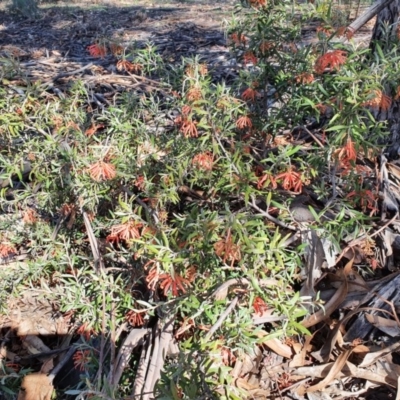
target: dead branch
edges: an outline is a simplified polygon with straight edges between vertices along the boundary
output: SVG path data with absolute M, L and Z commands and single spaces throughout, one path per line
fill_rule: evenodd
M 389 5 L 393 0 L 382 0 L 378 1 L 374 4 L 348 26 L 347 31 L 352 33 L 353 34 L 357 31 L 375 16 L 383 9 Z

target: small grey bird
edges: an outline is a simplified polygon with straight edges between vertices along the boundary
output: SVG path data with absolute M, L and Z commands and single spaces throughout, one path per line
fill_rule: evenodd
M 319 220 L 323 222 L 328 219 L 334 219 L 334 215 L 330 212 L 326 211 L 321 215 L 323 209 L 312 202 L 309 196 L 305 195 L 300 195 L 292 200 L 289 208 L 293 217 L 296 222 L 301 223 L 310 223 L 316 221 L 315 215 L 319 216 Z M 314 213 L 310 210 L 313 209 Z
M 316 219 L 314 215 L 320 213 L 321 210 L 313 206 L 313 210 L 316 210 L 314 214 L 310 210 L 309 201 L 309 197 L 305 195 L 300 195 L 293 199 L 290 205 L 290 210 L 295 221 L 301 223 L 314 222 Z

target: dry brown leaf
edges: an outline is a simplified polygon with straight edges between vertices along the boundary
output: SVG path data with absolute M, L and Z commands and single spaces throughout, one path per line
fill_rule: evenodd
M 294 368 L 304 366 L 306 362 L 306 355 L 312 351 L 312 346 L 310 343 L 313 337 L 314 336 L 308 335 L 306 335 L 304 345 L 298 347 L 299 343 L 296 343 L 293 347 L 296 353 L 295 355 L 289 364 L 290 368 Z
M 313 365 L 301 367 L 297 368 L 293 373 L 294 373 L 299 376 L 303 377 L 312 378 L 323 378 L 327 376 L 333 365 L 333 362 L 321 365 Z
M 390 163 L 386 163 L 387 170 L 396 178 L 399 180 L 400 180 L 400 167 L 394 164 Z
M 52 379 L 45 374 L 39 373 L 34 373 L 24 377 L 21 385 L 21 389 L 18 396 L 18 400 L 51 400 L 53 389 Z
M 326 320 L 338 307 L 343 301 L 346 297 L 348 292 L 348 277 L 352 271 L 353 259 L 348 262 L 343 270 L 338 272 L 340 277 L 341 275 L 343 284 L 339 288 L 332 297 L 326 304 L 324 308 L 320 310 L 308 317 L 302 321 L 302 325 L 307 328 L 311 327 L 322 321 Z
M 376 384 L 388 385 L 396 387 L 397 383 L 397 377 L 400 373 L 397 369 L 396 365 L 392 366 L 393 370 L 391 374 L 388 373 L 388 366 L 386 365 L 380 368 L 375 367 L 372 371 L 361 368 L 348 361 L 346 361 L 341 371 L 337 374 L 336 378 L 341 378 L 348 377 L 362 379 L 372 382 Z M 324 381 L 333 369 L 334 363 L 329 363 L 322 365 L 315 365 L 307 367 L 303 367 L 297 368 L 294 372 L 297 374 L 311 378 L 321 378 L 325 377 Z
M 323 380 L 317 384 L 312 386 L 307 389 L 307 393 L 310 392 L 322 391 L 325 387 L 329 385 L 340 373 L 345 364 L 353 349 L 349 349 L 340 354 L 332 366 L 332 367 L 329 372 Z
M 256 385 L 251 384 L 245 379 L 241 378 L 237 378 L 235 382 L 235 386 L 236 386 L 239 388 L 247 390 L 253 390 L 258 388 L 260 384 Z
M 357 345 L 353 350 L 353 354 L 358 354 L 363 355 L 367 354 L 371 352 L 371 347 L 364 345 L 360 344 L 362 345 Z
M 293 354 L 292 348 L 283 343 L 279 340 L 275 338 L 264 341 L 263 344 L 265 345 L 271 350 L 277 354 L 285 358 L 290 359 L 292 358 Z
M 241 361 L 241 366 L 239 374 L 236 375 L 238 376 L 243 376 L 249 373 L 258 373 L 259 371 L 260 364 L 262 360 L 262 355 L 261 351 L 259 347 L 255 347 L 254 350 L 255 354 L 251 355 L 247 354 L 246 353 L 241 356 L 239 361 Z M 238 363 L 236 361 L 235 368 Z

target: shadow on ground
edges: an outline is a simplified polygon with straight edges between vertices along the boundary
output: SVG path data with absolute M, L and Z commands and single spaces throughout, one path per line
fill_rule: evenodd
M 4 9 L 0 13 L 0 52 L 3 56 L 8 54 L 20 58 L 36 58 L 50 55 L 54 52 L 62 56 L 83 57 L 87 56 L 86 46 L 102 40 L 110 40 L 122 45 L 133 45 L 143 47 L 148 40 L 158 45 L 162 44 L 161 50 L 170 49 L 176 56 L 176 52 L 195 53 L 197 49 L 216 44 L 221 46 L 225 45 L 222 23 L 222 18 L 229 15 L 230 6 L 223 3 L 215 3 L 211 5 L 205 1 L 194 4 L 188 3 L 177 3 L 160 6 L 156 4 L 152 6 L 140 5 L 125 6 L 101 5 L 84 6 L 78 5 L 67 6 L 41 5 L 38 18 L 34 19 L 23 18 Z M 178 46 L 184 42 L 190 46 Z

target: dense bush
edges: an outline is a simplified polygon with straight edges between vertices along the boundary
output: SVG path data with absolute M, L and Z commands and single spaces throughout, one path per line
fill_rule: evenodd
M 212 83 L 207 66 L 196 59 L 186 59 L 178 66 L 167 65 L 152 47 L 132 53 L 127 48 L 117 64 L 119 71 L 136 71 L 166 84 L 151 93 L 125 92 L 110 107 L 100 108 L 87 101 L 90 96 L 84 82 L 76 80 L 62 99 L 48 93 L 40 84 L 27 82 L 22 95 L 11 97 L 5 88 L 0 88 L 0 132 L 7 145 L 1 148 L 2 179 L 14 186 L 1 189 L 2 206 L 9 210 L 1 232 L 0 250 L 3 257 L 17 253 L 18 249 L 29 246 L 31 257 L 28 268 L 21 270 L 12 291 L 16 297 L 24 287 L 47 288 L 50 296 L 88 332 L 107 335 L 125 322 L 135 327 L 145 326 L 156 316 L 175 315 L 174 332 L 182 353 L 168 361 L 158 389 L 164 398 L 246 398 L 246 390 L 234 385 L 231 374 L 235 361 L 254 356 L 259 346 L 272 338 L 307 332 L 300 320 L 310 309 L 297 292 L 304 247 L 289 246 L 291 217 L 288 208 L 292 196 L 307 188 L 324 199 L 342 200 L 340 216 L 324 225 L 324 234 L 336 252 L 343 238 L 362 227 L 366 217 L 355 209 L 375 214 L 378 195 L 369 178 L 373 172 L 365 160 L 375 157 L 378 140 L 384 136 L 384 128 L 375 118 L 378 111 L 387 109 L 398 94 L 398 79 L 391 56 L 381 55 L 371 62 L 368 52 L 350 44 L 336 43 L 333 39 L 342 32 L 341 27 L 328 26 L 327 18 L 309 3 L 293 7 L 293 2 L 253 0 L 241 6 L 229 27 L 229 40 L 240 65 L 239 77 L 232 87 Z M 315 44 L 302 43 L 301 25 L 311 17 L 323 20 Z M 2 63 L 1 76 L 3 80 L 24 79 L 12 64 Z M 95 259 L 89 243 L 88 221 L 99 243 L 102 263 Z M 270 310 L 279 318 L 272 324 L 256 324 L 254 319 Z M 90 47 L 92 55 L 103 56 L 109 45 L 106 41 Z M 109 389 L 115 396 L 129 392 L 131 379 L 117 388 Z M 215 294 L 216 289 L 234 278 L 239 284 Z M 231 304 L 237 304 L 219 325 L 218 319 Z M 95 391 L 98 381 L 90 374 L 87 384 Z M 309 138 L 301 145 L 295 140 L 299 132 Z M 92 360 L 97 358 L 96 349 L 90 347 Z M 4 282 L 11 281 L 5 270 Z M 26 10 L 26 1 L 17 6 Z M 130 369 L 126 376 L 135 376 Z

